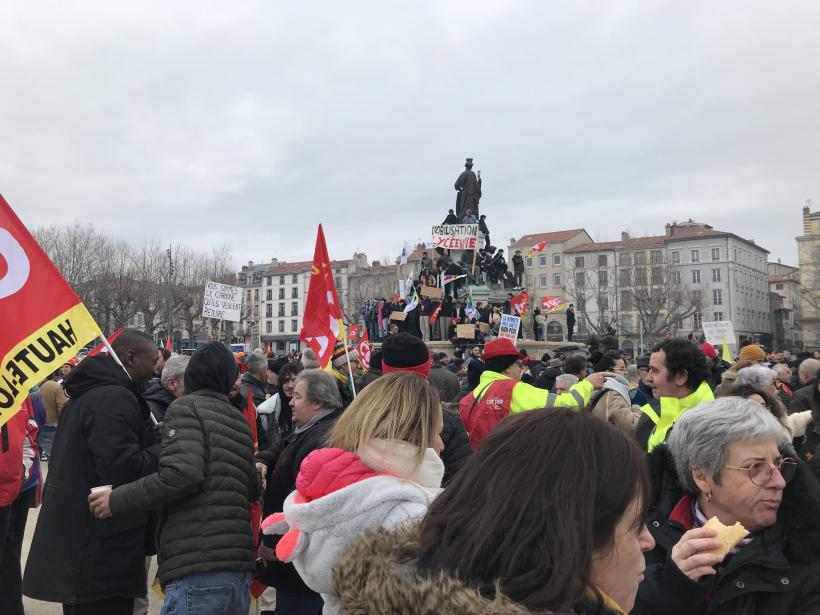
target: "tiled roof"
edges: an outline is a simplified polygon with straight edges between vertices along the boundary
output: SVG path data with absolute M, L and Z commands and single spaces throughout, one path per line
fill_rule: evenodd
M 622 249 L 630 247 L 641 246 L 661 245 L 678 241 L 683 241 L 706 237 L 733 237 L 741 241 L 751 244 L 767 253 L 768 251 L 750 240 L 738 236 L 733 233 L 700 227 L 683 228 L 677 227 L 673 235 L 664 235 L 641 237 L 631 237 L 627 240 L 580 244 L 564 251 L 570 253 L 587 252 Z
M 510 245 L 511 248 L 529 248 L 545 240 L 549 243 L 566 241 L 580 233 L 584 233 L 585 229 L 574 229 L 570 230 L 525 235 Z

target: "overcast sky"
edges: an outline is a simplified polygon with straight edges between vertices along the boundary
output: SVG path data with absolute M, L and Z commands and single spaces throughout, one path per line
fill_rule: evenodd
M 623 229 L 636 234 L 661 234 L 666 222 L 691 218 L 754 240 L 787 263 L 797 264 L 795 237 L 802 232 L 801 209 L 807 197 L 820 201 L 820 3 L 800 1 L 670 2 L 417 1 L 413 2 L 86 2 L 7 2 L 0 5 L 0 190 L 28 226 L 84 220 L 117 237 L 186 243 L 200 249 L 227 242 L 237 262 L 311 259 L 317 223 L 323 222 L 332 259 L 343 259 L 360 249 L 372 259 L 398 254 L 404 241 L 430 240 L 430 226 L 439 223 L 456 199 L 453 183 L 470 155 L 484 178 L 482 205 L 496 246 L 523 234 L 583 227 L 597 240 L 617 239 Z

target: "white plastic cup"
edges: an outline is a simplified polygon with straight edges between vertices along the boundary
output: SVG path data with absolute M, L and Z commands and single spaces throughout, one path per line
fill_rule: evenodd
M 111 485 L 102 485 L 104 486 L 99 486 L 93 487 L 90 489 L 90 493 L 93 494 L 103 492 L 108 492 L 112 491 L 113 486 Z

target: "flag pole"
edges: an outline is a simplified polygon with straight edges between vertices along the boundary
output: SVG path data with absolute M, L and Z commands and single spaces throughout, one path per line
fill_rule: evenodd
M 102 342 L 106 348 L 109 354 L 115 361 L 123 370 L 129 378 L 129 379 L 133 380 L 125 367 L 116 353 L 113 349 L 106 336 L 100 333 L 99 337 Z M 159 424 L 152 412 L 149 411 L 149 415 L 154 425 Z
M 348 370 L 350 377 L 350 381 L 354 399 L 355 399 L 357 395 L 353 376 L 351 363 L 349 355 L 347 341 L 343 340 L 344 347 Z

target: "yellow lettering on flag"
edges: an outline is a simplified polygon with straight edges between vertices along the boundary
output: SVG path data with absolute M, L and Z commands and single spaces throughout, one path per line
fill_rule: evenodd
M 30 389 L 45 379 L 68 360 L 76 355 L 81 348 L 100 335 L 100 330 L 83 303 L 78 303 L 22 340 L 6 353 L 0 364 L 0 426 L 6 423 L 20 408 Z

